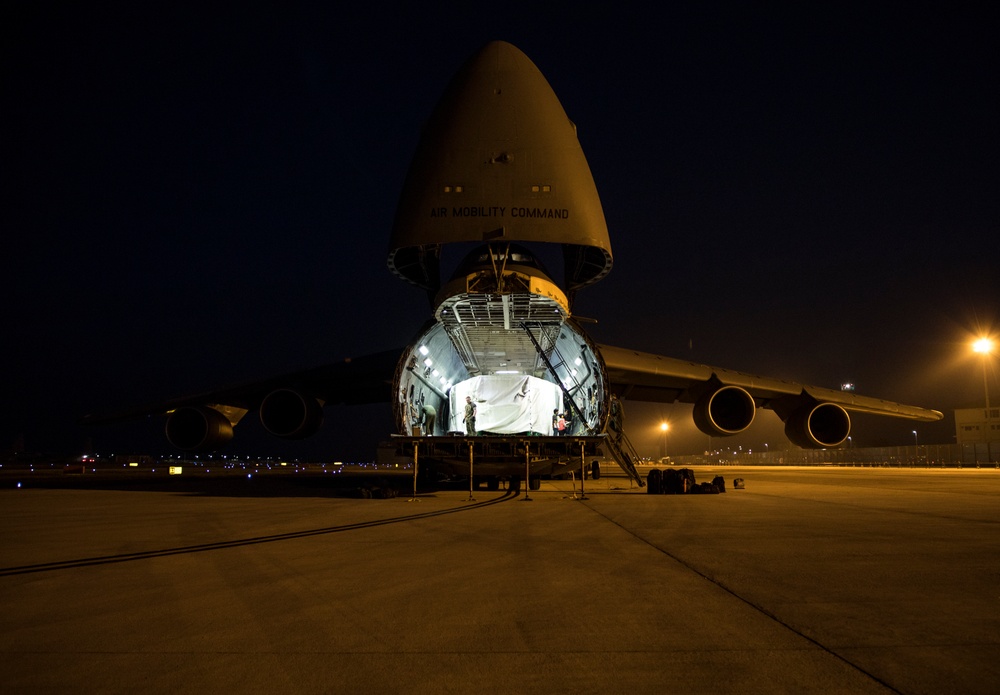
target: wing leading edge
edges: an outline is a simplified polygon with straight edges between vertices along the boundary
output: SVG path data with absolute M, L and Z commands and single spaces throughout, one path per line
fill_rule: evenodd
M 847 392 L 745 373 L 602 344 L 599 348 L 604 361 L 612 391 L 621 398 L 662 403 L 682 402 L 694 404 L 694 419 L 699 428 L 709 434 L 719 436 L 735 434 L 746 429 L 752 421 L 756 408 L 767 408 L 776 412 L 785 424 L 786 435 L 795 443 L 803 447 L 820 448 L 836 446 L 845 440 L 850 430 L 848 411 L 869 413 L 929 422 L 941 420 L 944 415 L 938 411 L 855 394 Z

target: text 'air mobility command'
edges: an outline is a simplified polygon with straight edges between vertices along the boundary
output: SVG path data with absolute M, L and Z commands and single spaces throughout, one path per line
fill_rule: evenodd
M 509 211 L 509 218 L 569 219 L 569 209 L 545 208 L 511 207 Z M 465 206 L 463 207 L 451 207 L 451 217 L 490 217 L 503 218 L 508 210 L 505 206 Z M 438 218 L 449 216 L 448 209 L 444 207 L 431 208 L 431 217 Z

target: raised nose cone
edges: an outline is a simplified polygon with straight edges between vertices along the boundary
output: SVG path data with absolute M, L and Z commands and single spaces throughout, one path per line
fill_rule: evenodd
M 439 285 L 440 245 L 458 242 L 508 241 L 554 243 L 563 245 L 568 289 L 573 290 L 599 280 L 611 270 L 612 257 L 606 221 L 593 178 L 572 124 L 544 76 L 520 50 L 507 42 L 491 42 L 464 65 L 451 82 L 426 125 L 402 191 L 392 231 L 388 263 L 395 274 L 433 292 Z

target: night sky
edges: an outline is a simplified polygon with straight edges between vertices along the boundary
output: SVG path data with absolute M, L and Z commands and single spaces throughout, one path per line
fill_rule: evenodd
M 290 3 L 203 10 L 140 3 L 87 7 L 24 3 L 3 22 L 3 331 L 1 450 L 21 439 L 29 450 L 78 453 L 91 443 L 98 449 L 167 452 L 161 420 L 97 429 L 77 426 L 77 418 L 405 345 L 430 313 L 424 294 L 391 275 L 384 263 L 395 204 L 423 123 L 458 66 L 490 39 L 510 40 L 539 65 L 575 124 L 602 198 L 616 262 L 610 277 L 577 295 L 575 313 L 598 320 L 591 333 L 598 341 L 828 387 L 854 381 L 858 393 L 943 410 L 947 419 L 938 425 L 856 416 L 855 445 L 913 444 L 953 442 L 952 409 L 983 404 L 983 370 L 969 343 L 980 332 L 1000 333 L 1000 28 L 988 3 L 893 3 L 878 10 L 837 2 L 820 9 L 808 3 L 639 10 L 608 2 L 602 10 L 571 4 L 459 4 L 442 11 L 358 3 L 356 9 L 301 9 Z M 388 406 L 327 409 L 327 425 L 319 436 L 296 445 L 264 438 L 249 415 L 230 451 L 367 460 L 391 426 Z M 640 448 L 657 443 L 659 419 L 670 418 L 672 452 L 700 451 L 706 444 L 690 423 L 690 406 L 627 405 L 627 429 Z M 767 411 L 736 444 L 778 443 L 777 418 Z M 1000 404 L 996 355 L 990 368 L 991 402 Z

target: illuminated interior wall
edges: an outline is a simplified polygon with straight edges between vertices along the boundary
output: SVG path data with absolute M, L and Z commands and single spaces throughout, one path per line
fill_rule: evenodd
M 477 400 L 477 430 L 485 433 L 508 434 L 528 432 L 551 435 L 552 411 L 569 412 L 573 410 L 559 382 L 573 399 L 580 416 L 572 418 L 574 435 L 601 431 L 607 416 L 609 393 L 603 368 L 590 339 L 573 323 L 563 325 L 555 346 L 549 346 L 548 358 L 554 373 L 541 363 L 534 366 L 531 374 L 491 373 L 471 376 L 448 335 L 440 324 L 430 323 L 403 355 L 397 369 L 395 388 L 394 416 L 399 434 L 410 435 L 421 418 L 421 407 L 426 404 L 434 408 L 437 415 L 433 431 L 422 430 L 422 434 L 442 435 L 451 432 L 465 432 L 463 421 L 466 394 Z

